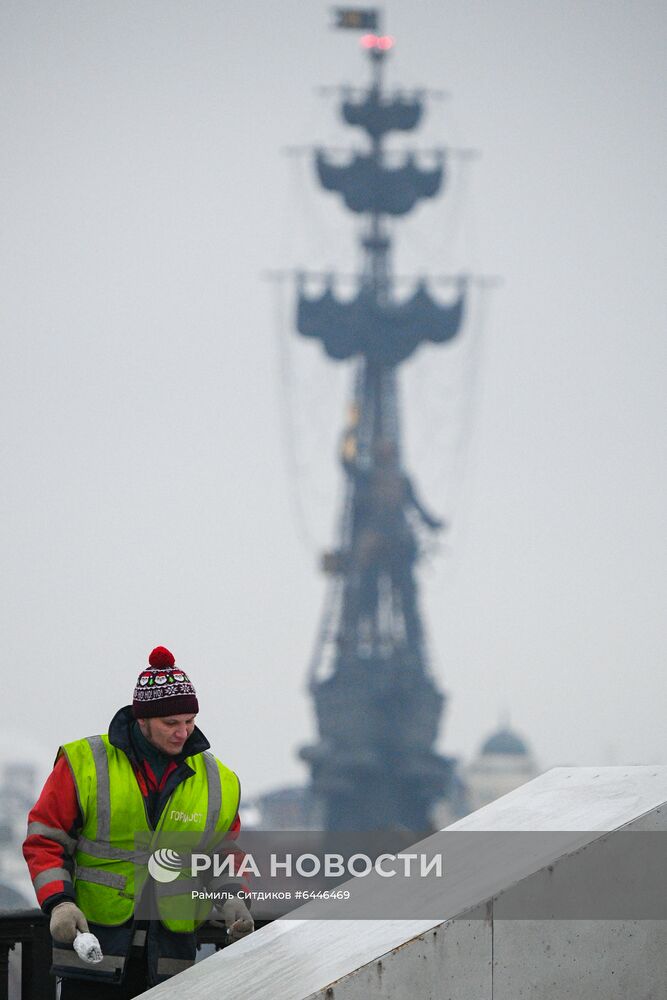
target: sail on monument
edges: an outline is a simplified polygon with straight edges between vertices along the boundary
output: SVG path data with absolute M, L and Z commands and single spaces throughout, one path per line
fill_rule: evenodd
M 468 288 L 462 277 L 452 279 L 454 298 L 445 305 L 432 296 L 426 278 L 416 278 L 412 295 L 401 301 L 392 267 L 389 219 L 399 219 L 444 191 L 447 178 L 447 154 L 436 150 L 426 164 L 413 151 L 397 156 L 386 147 L 390 133 L 416 130 L 424 113 L 424 93 L 386 92 L 382 74 L 394 40 L 380 33 L 377 10 L 337 9 L 337 26 L 367 30 L 361 41 L 370 61 L 371 81 L 361 92 L 343 91 L 340 109 L 343 122 L 365 134 L 365 149 L 351 153 L 345 161 L 326 149 L 315 150 L 314 166 L 321 187 L 339 198 L 342 207 L 361 220 L 362 265 L 352 298 L 342 298 L 333 275 L 322 284 L 304 272 L 297 281 L 296 328 L 303 337 L 319 340 L 329 358 L 354 364 L 354 388 L 339 453 L 346 485 L 336 548 L 322 556 L 322 568 L 328 577 L 328 590 L 311 666 L 310 689 L 316 708 L 319 741 L 299 752 L 310 768 L 312 794 L 324 829 L 428 829 L 434 804 L 451 796 L 455 780 L 453 759 L 438 754 L 435 747 L 445 700 L 432 675 L 415 571 L 421 555 L 419 538 L 422 528 L 436 533 L 445 524 L 426 507 L 404 469 L 398 389 L 400 366 L 423 345 L 440 345 L 455 339 L 463 328 Z

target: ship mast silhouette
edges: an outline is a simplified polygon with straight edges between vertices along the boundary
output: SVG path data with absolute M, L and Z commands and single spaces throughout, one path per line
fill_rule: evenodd
M 311 275 L 301 274 L 298 278 L 296 327 L 303 336 L 320 340 L 328 356 L 337 361 L 354 359 L 354 391 L 339 453 L 347 484 L 336 549 L 323 555 L 322 566 L 330 580 L 311 666 L 310 688 L 315 704 L 320 741 L 299 751 L 311 771 L 311 792 L 321 808 L 324 829 L 428 829 L 434 802 L 450 797 L 454 776 L 454 760 L 438 755 L 434 748 L 445 701 L 431 674 L 414 570 L 420 556 L 419 534 L 445 526 L 424 507 L 402 465 L 401 420 L 397 384 L 399 368 L 422 344 L 442 344 L 455 338 L 462 326 L 466 295 L 465 279 L 454 279 L 455 300 L 445 305 L 432 298 L 425 279 L 416 280 L 413 295 L 398 301 L 387 218 L 404 216 L 444 188 L 446 159 L 442 150 L 425 165 L 410 151 L 398 159 L 384 148 L 388 133 L 416 129 L 424 112 L 422 93 L 384 92 L 383 70 L 393 39 L 372 33 L 362 39 L 371 64 L 371 84 L 360 92 L 344 91 L 340 111 L 345 122 L 366 132 L 367 148 L 341 163 L 339 155 L 320 149 L 315 152 L 315 168 L 323 189 L 339 194 L 347 210 L 363 217 L 361 239 L 363 266 L 352 299 L 338 297 L 335 275 L 316 285 Z M 377 11 L 337 10 L 338 26 L 377 29 Z

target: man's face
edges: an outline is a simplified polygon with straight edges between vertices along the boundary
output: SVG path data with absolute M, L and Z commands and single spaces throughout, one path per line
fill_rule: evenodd
M 139 725 L 145 737 L 158 749 L 164 753 L 171 755 L 177 755 L 182 749 L 186 741 L 192 733 L 195 726 L 195 715 L 187 714 L 183 714 L 159 718 L 139 719 Z

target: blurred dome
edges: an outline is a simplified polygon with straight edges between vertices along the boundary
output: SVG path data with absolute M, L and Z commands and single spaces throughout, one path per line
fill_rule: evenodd
M 525 742 L 515 733 L 505 727 L 500 729 L 489 737 L 484 743 L 481 749 L 481 756 L 496 755 L 514 755 L 527 756 L 529 752 Z
M 501 723 L 498 729 L 484 741 L 478 753 L 465 770 L 464 778 L 466 785 L 468 805 L 471 810 L 478 809 L 515 789 L 536 776 L 539 772 L 527 743 L 505 723 Z

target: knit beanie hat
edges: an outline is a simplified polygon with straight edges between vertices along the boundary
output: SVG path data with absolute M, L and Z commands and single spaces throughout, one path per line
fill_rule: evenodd
M 166 647 L 158 646 L 149 655 L 149 666 L 140 673 L 134 692 L 132 707 L 136 719 L 162 717 L 183 714 L 196 714 L 199 710 L 195 689 L 185 672 L 175 667 L 175 657 Z

